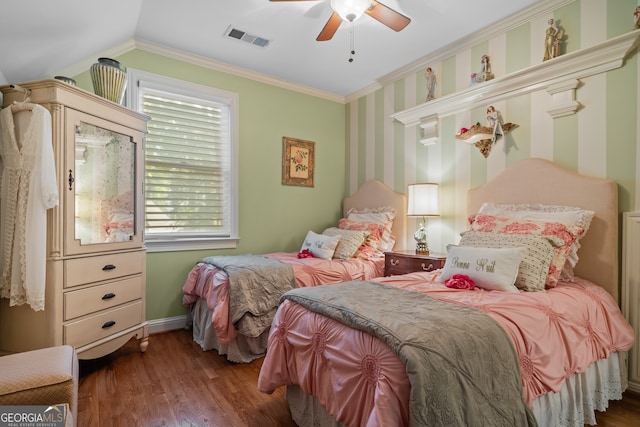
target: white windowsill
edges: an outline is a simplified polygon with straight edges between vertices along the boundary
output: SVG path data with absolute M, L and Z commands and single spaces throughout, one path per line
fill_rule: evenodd
M 209 238 L 197 239 L 186 239 L 165 239 L 167 240 L 154 239 L 146 240 L 145 243 L 148 253 L 157 252 L 170 252 L 194 250 L 223 249 L 235 249 L 239 240 L 238 238 L 225 238 L 213 239 Z

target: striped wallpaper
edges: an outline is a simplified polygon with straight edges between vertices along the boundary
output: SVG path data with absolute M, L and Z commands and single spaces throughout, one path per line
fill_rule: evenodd
M 350 102 L 347 109 L 347 190 L 351 193 L 366 179 L 379 179 L 399 192 L 406 193 L 406 185 L 417 182 L 437 182 L 441 184 L 440 204 L 442 217 L 428 221 L 429 244 L 431 251 L 446 252 L 446 244 L 458 242 L 458 233 L 466 228 L 466 193 L 468 189 L 484 183 L 518 160 L 530 157 L 541 157 L 583 174 L 612 178 L 619 183 L 619 208 L 621 212 L 640 210 L 640 132 L 638 116 L 640 109 L 639 54 L 630 54 L 624 67 L 583 79 L 576 93 L 581 106 L 577 114 L 553 119 L 546 111 L 552 98 L 545 90 L 494 103 L 506 121 L 520 125 L 496 143 L 488 158 L 484 158 L 475 147 L 453 138 L 460 128 L 478 122 L 485 123 L 485 107 L 442 118 L 439 124 L 439 143 L 425 147 L 419 143 L 421 129 L 415 126 L 407 127 L 391 118 L 391 114 L 413 107 L 424 102 L 426 92 L 423 68 L 416 70 Z M 633 29 L 633 12 L 640 2 L 636 0 L 558 0 L 544 2 L 517 25 L 444 56 L 430 64 L 438 78 L 436 97 L 450 94 L 468 87 L 471 73 L 479 70 L 481 55 L 490 55 L 493 75 L 501 76 L 542 62 L 544 36 L 548 18 L 554 18 L 568 36 L 561 52 L 566 53 L 596 45 Z M 416 227 L 413 219 L 408 226 L 411 233 Z

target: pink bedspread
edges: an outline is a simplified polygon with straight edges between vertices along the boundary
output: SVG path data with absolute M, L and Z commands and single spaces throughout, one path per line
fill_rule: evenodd
M 610 295 L 603 289 L 587 281 L 577 278 L 572 282 L 560 282 L 558 286 L 545 292 L 507 293 L 477 289 L 472 291 L 452 289 L 434 281 L 440 271 L 374 279 L 380 282 L 412 291 L 423 292 L 449 302 L 471 306 L 481 310 L 496 320 L 512 339 L 520 361 L 524 399 L 530 406 L 535 398 L 550 391 L 559 391 L 565 379 L 573 373 L 581 373 L 594 361 L 606 357 L 612 352 L 630 350 L 634 340 L 633 331 Z M 408 400 L 410 387 L 403 363 L 386 345 L 376 338 L 309 311 L 288 300 L 282 303 L 272 323 L 267 354 L 261 370 L 258 386 L 261 391 L 271 393 L 279 385 L 298 384 L 307 393 L 315 396 L 336 419 L 348 425 L 369 426 L 408 425 Z
M 384 271 L 384 258 L 377 258 L 372 260 L 352 259 L 347 261 L 335 260 L 326 260 L 318 258 L 297 258 L 297 253 L 278 252 L 264 255 L 270 258 L 278 259 L 292 267 L 296 281 L 297 287 L 304 287 L 343 282 L 351 280 L 369 280 L 373 278 L 382 276 Z M 212 321 L 218 339 L 222 345 L 226 345 L 236 337 L 237 333 L 234 326 L 229 319 L 229 283 L 226 273 L 211 265 L 204 263 L 198 263 L 190 272 L 183 287 L 183 305 L 188 306 L 192 304 L 199 298 L 205 299 L 212 314 Z

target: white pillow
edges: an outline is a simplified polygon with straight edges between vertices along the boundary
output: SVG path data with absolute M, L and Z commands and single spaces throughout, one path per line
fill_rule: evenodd
M 568 256 L 563 268 L 560 278 L 566 280 L 570 280 L 574 278 L 573 269 L 579 260 L 577 252 L 581 246 L 579 240 L 587 233 L 595 212 L 572 206 L 536 204 L 505 204 L 483 203 L 477 214 L 499 216 L 517 219 L 542 221 L 549 222 L 558 222 L 568 226 L 576 226 L 584 229 L 583 234 L 577 238 L 570 249 Z
M 522 247 L 512 248 L 484 248 L 464 246 L 449 245 L 447 258 L 439 280 L 443 283 L 455 274 L 461 274 L 469 276 L 476 286 L 489 290 L 512 292 L 520 292 L 514 284 L 517 277 L 520 263 L 525 254 L 526 249 Z
M 301 247 L 301 251 L 307 249 L 314 257 L 331 260 L 340 239 L 340 235 L 332 236 L 321 235 L 309 230 Z
M 523 247 L 527 249 L 520 263 L 515 283 L 517 288 L 527 291 L 544 291 L 549 268 L 554 254 L 554 247 L 562 246 L 564 242 L 559 238 L 555 236 L 499 233 L 468 231 L 463 233 L 459 245 L 465 246 L 495 248 L 516 247 Z
M 349 230 L 344 230 L 336 227 L 332 227 L 324 230 L 322 234 L 329 236 L 339 236 L 340 239 L 333 255 L 334 259 L 346 260 L 352 258 L 371 233 L 369 231 Z

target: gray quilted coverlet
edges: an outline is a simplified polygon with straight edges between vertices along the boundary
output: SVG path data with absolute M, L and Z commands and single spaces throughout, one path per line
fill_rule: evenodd
M 409 407 L 411 426 L 462 426 L 493 427 L 536 426 L 535 418 L 523 399 L 519 365 L 517 356 L 509 338 L 499 324 L 479 310 L 442 301 L 424 294 L 400 289 L 374 282 L 352 281 L 329 286 L 292 289 L 282 296 L 311 310 L 334 319 L 348 326 L 377 336 L 396 352 L 405 365 L 411 388 Z
M 288 265 L 278 260 L 259 255 L 245 254 L 246 255 L 222 256 L 213 256 L 205 258 L 203 262 L 216 266 L 226 272 L 229 278 L 230 317 L 238 332 L 249 337 L 257 337 L 269 327 L 278 305 L 280 297 L 286 292 L 295 288 L 295 280 L 292 268 Z

